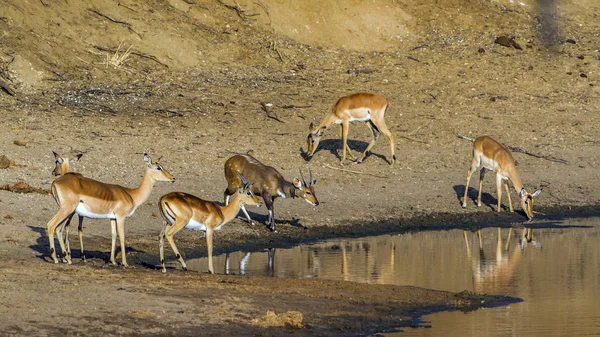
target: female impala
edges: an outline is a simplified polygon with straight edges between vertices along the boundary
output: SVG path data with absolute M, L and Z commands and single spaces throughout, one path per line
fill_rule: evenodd
M 63 158 L 62 156 L 53 151 L 53 154 L 55 158 L 55 166 L 52 172 L 52 176 L 61 176 L 69 172 L 71 172 L 70 167 L 70 163 L 73 159 L 78 161 L 84 154 L 78 154 L 70 158 L 66 157 Z M 57 236 L 61 238 L 59 241 L 62 239 L 63 227 L 65 230 L 65 236 L 68 237 L 69 233 L 69 229 L 72 218 L 75 213 L 68 217 L 63 226 L 59 226 L 57 230 Z M 85 262 L 85 257 L 83 248 L 82 235 L 82 228 L 83 216 L 79 215 L 79 223 L 78 230 L 80 242 L 81 250 L 81 257 Z M 67 243 L 66 251 L 70 253 L 70 246 L 68 238 Z
M 60 176 L 66 173 L 70 172 L 70 161 L 73 160 L 77 160 L 77 161 L 84 155 L 82 154 L 78 154 L 73 157 L 69 158 L 64 158 L 55 152 L 53 150 L 53 154 L 55 158 L 55 167 L 51 174 L 54 176 Z
M 59 263 L 55 252 L 54 236 L 56 228 L 75 213 L 84 217 L 92 218 L 111 219 L 112 242 L 110 262 L 115 264 L 115 253 L 117 230 L 120 239 L 122 258 L 122 265 L 127 266 L 125 251 L 124 218 L 130 216 L 135 212 L 136 208 L 147 200 L 156 181 L 165 181 L 174 182 L 175 180 L 172 175 L 157 163 L 152 162 L 151 157 L 144 153 L 144 159 L 148 167 L 139 187 L 135 189 L 128 188 L 117 185 L 107 184 L 90 179 L 76 173 L 67 173 L 56 179 L 52 184 L 51 191 L 53 196 L 60 208 L 58 212 L 47 224 L 47 231 L 49 239 L 51 256 L 55 263 Z M 68 263 L 71 263 L 70 251 L 66 250 L 61 236 L 58 235 L 59 242 Z
M 244 185 L 236 173 L 241 172 L 248 180 L 252 182 L 252 189 L 253 193 L 262 197 L 269 213 L 269 217 L 267 223 L 272 231 L 276 232 L 274 213 L 274 200 L 278 197 L 286 198 L 289 197 L 294 198 L 298 197 L 302 198 L 310 204 L 316 207 L 319 203 L 315 193 L 315 188 L 316 180 L 313 180 L 312 173 L 309 168 L 310 181 L 307 183 L 300 170 L 302 182 L 296 178 L 292 182 L 286 181 L 283 177 L 275 168 L 263 164 L 253 157 L 247 154 L 231 156 L 226 162 L 224 166 L 224 171 L 228 186 L 224 192 L 225 202 L 227 204 L 231 195 L 238 189 Z M 242 210 L 250 224 L 255 225 L 242 204 Z
M 388 101 L 382 96 L 369 93 L 358 93 L 352 95 L 340 98 L 334 106 L 331 112 L 322 121 L 319 126 L 314 129 L 312 122 L 309 127 L 310 132 L 307 138 L 307 152 L 310 158 L 314 154 L 317 148 L 321 137 L 326 129 L 333 124 L 341 124 L 342 153 L 340 165 L 344 165 L 346 157 L 346 153 L 350 156 L 352 160 L 357 160 L 348 148 L 347 141 L 350 122 L 357 121 L 362 122 L 366 122 L 373 134 L 373 138 L 358 161 L 360 163 L 365 159 L 368 153 L 375 143 L 380 131 L 389 139 L 391 155 L 389 161 L 392 166 L 396 160 L 395 153 L 394 137 L 387 127 L 384 120 L 384 115 L 388 106 Z
M 214 273 L 212 257 L 213 241 L 213 236 L 214 232 L 233 219 L 238 214 L 240 209 L 244 204 L 261 206 L 261 203 L 257 196 L 252 192 L 252 185 L 248 183 L 244 177 L 238 172 L 239 177 L 243 183 L 243 186 L 237 190 L 231 198 L 230 203 L 225 206 L 220 206 L 213 202 L 203 200 L 192 195 L 180 192 L 175 192 L 167 194 L 161 197 L 159 203 L 159 209 L 163 218 L 163 228 L 160 235 L 159 247 L 160 249 L 160 261 L 163 272 L 166 272 L 164 257 L 164 238 L 166 237 L 183 269 L 187 270 L 186 264 L 178 250 L 174 242 L 173 237 L 177 232 L 184 228 L 204 231 L 207 243 L 209 271 L 212 275 Z
M 533 198 L 537 196 L 541 193 L 540 189 L 531 194 L 526 191 L 517 172 L 511 152 L 505 147 L 490 137 L 486 136 L 482 136 L 474 140 L 472 165 L 467 174 L 467 180 L 462 204 L 462 208 L 466 208 L 467 196 L 468 188 L 470 179 L 473 173 L 482 165 L 477 202 L 478 207 L 481 207 L 481 200 L 483 179 L 487 169 L 496 173 L 496 184 L 498 197 L 497 202 L 497 212 L 501 211 L 502 185 L 504 181 L 509 203 L 510 212 L 513 212 L 512 204 L 508 182 L 510 180 L 521 199 L 522 206 L 526 214 L 527 218 L 531 221 L 534 215 L 533 210 Z

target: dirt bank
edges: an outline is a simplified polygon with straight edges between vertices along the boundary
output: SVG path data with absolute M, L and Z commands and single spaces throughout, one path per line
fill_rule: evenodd
M 95 1 L 93 5 L 46 0 L 27 4 L 8 0 L 0 4 L 0 148 L 8 167 L 0 170 L 0 186 L 24 182 L 36 189 L 47 190 L 52 182 L 53 150 L 63 154 L 85 153 L 72 167 L 89 178 L 136 187 L 145 168 L 141 153 L 148 152 L 178 179 L 175 185 L 157 183 L 150 199 L 126 223 L 128 257 L 135 268 L 126 269 L 104 265 L 111 247 L 108 221 L 85 220 L 84 237 L 91 261 L 70 266 L 50 264 L 45 224 L 58 210 L 50 195 L 0 190 L 0 257 L 5 262 L 0 283 L 3 305 L 1 329 L 7 334 L 89 335 L 112 334 L 191 334 L 278 335 L 299 333 L 282 327 L 265 327 L 267 309 L 280 315 L 295 310 L 304 314 L 302 335 L 359 334 L 409 324 L 417 313 L 433 310 L 481 305 L 479 294 L 455 294 L 413 288 L 197 274 L 173 271 L 165 275 L 142 263 L 140 256 L 158 255 L 157 237 L 161 228 L 156 204 L 159 196 L 178 189 L 211 200 L 222 200 L 225 187 L 223 164 L 231 154 L 253 149 L 255 157 L 292 179 L 300 168 L 310 167 L 316 179 L 320 205 L 315 208 L 300 200 L 276 200 L 275 211 L 279 233 L 270 233 L 265 226 L 250 227 L 239 218 L 224 227 L 215 240 L 216 253 L 243 248 L 283 246 L 322 238 L 460 226 L 466 228 L 495 224 L 521 226 L 523 214 L 494 213 L 495 183 L 489 174 L 484 186 L 484 207 L 478 209 L 472 201 L 465 210 L 459 205 L 470 160 L 471 144 L 455 136 L 459 133 L 473 137 L 486 134 L 509 145 L 564 160 L 559 163 L 515 152 L 519 172 L 528 190 L 544 187 L 535 204 L 538 219 L 595 212 L 600 199 L 599 144 L 600 67 L 599 6 L 596 1 L 565 1 L 558 7 L 538 8 L 532 0 L 513 5 L 510 1 L 447 1 L 443 6 L 433 1 L 340 1 L 333 5 L 311 0 L 300 6 L 293 1 L 120 1 Z M 303 151 L 310 122 L 321 120 L 339 97 L 362 90 L 382 94 L 391 102 L 385 120 L 396 137 L 397 164 L 391 167 L 383 161 L 389 150 L 385 139 L 379 139 L 365 163 L 338 168 L 340 144 L 337 126 L 327 131 L 315 156 L 307 162 Z M 175 239 L 185 255 L 204 254 L 203 234 L 184 230 Z M 370 131 L 359 123 L 350 127 L 350 148 L 357 153 L 367 147 Z M 263 225 L 267 217 L 264 208 L 250 213 Z M 485 297 L 486 306 L 505 299 Z

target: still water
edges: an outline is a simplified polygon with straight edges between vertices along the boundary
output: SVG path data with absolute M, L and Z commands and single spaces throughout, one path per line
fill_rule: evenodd
M 341 239 L 287 249 L 273 249 L 263 252 L 237 252 L 215 257 L 215 272 L 219 273 L 301 278 L 319 278 L 368 283 L 407 285 L 457 292 L 464 290 L 517 297 L 524 301 L 509 306 L 490 309 L 483 309 L 468 313 L 456 312 L 445 312 L 428 315 L 423 318 L 425 328 L 407 328 L 401 333 L 386 334 L 386 336 L 507 336 L 569 336 L 600 335 L 600 218 L 585 218 L 542 223 L 537 222 L 529 229 L 487 228 L 477 232 L 466 232 L 461 230 L 431 231 L 354 239 Z M 207 258 L 189 260 L 188 266 L 191 270 L 207 270 Z

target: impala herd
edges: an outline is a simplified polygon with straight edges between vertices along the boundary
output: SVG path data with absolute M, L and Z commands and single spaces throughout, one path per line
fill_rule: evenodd
M 209 272 L 214 273 L 212 254 L 214 232 L 236 217 L 241 209 L 250 224 L 255 225 L 244 206 L 260 206 L 264 203 L 268 211 L 267 224 L 271 231 L 276 232 L 273 203 L 276 198 L 301 198 L 313 206 L 320 205 L 314 190 L 316 182 L 309 168 L 307 181 L 300 170 L 300 177 L 288 182 L 275 168 L 265 165 L 249 154 L 239 154 L 231 157 L 224 163 L 224 171 L 227 187 L 224 192 L 224 206 L 201 199 L 193 195 L 181 192 L 172 192 L 161 197 L 158 206 L 164 223 L 159 238 L 160 262 L 162 271 L 166 272 L 164 253 L 164 238 L 168 241 L 183 269 L 187 270 L 186 264 L 174 242 L 173 236 L 183 228 L 205 231 L 208 253 Z M 161 181 L 173 183 L 176 179 L 159 164 L 160 159 L 154 163 L 148 154 L 143 154 L 147 168 L 138 188 L 131 188 L 100 182 L 70 171 L 70 161 L 81 159 L 81 154 L 71 158 L 64 158 L 54 152 L 56 161 L 52 174 L 59 177 L 52 182 L 51 193 L 59 207 L 58 213 L 46 224 L 51 257 L 55 263 L 59 263 L 56 252 L 54 238 L 56 234 L 62 253 L 62 261 L 71 264 L 71 254 L 68 231 L 73 216 L 77 213 L 79 220 L 78 229 L 82 260 L 85 260 L 82 237 L 82 218 L 110 219 L 112 239 L 110 262 L 116 264 L 115 255 L 117 235 L 120 241 L 122 265 L 127 266 L 125 247 L 125 218 L 133 215 L 136 209 L 148 199 L 155 183 Z M 364 161 L 381 132 L 386 136 L 390 144 L 389 164 L 396 162 L 394 137 L 384 122 L 384 115 L 388 107 L 388 101 L 378 94 L 360 93 L 340 98 L 329 113 L 317 127 L 309 126 L 310 132 L 307 137 L 307 158 L 311 158 L 316 151 L 324 131 L 333 124 L 341 124 L 340 136 L 342 143 L 340 166 L 345 164 L 347 155 L 354 161 L 360 162 Z M 531 194 L 526 191 L 517 172 L 512 154 L 506 147 L 486 135 L 474 140 L 472 163 L 468 173 L 461 207 L 466 208 L 468 187 L 472 174 L 482 165 L 477 205 L 481 206 L 482 182 L 486 171 L 492 171 L 496 174 L 497 196 L 497 212 L 501 210 L 502 185 L 506 187 L 510 211 L 513 212 L 508 181 L 511 181 L 520 198 L 524 213 L 530 221 L 533 217 L 533 200 L 542 190 L 538 190 Z M 372 133 L 372 139 L 358 160 L 351 152 L 347 144 L 349 125 L 354 121 L 365 122 Z

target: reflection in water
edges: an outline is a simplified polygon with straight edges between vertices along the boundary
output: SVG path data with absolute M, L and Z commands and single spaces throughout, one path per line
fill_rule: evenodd
M 522 298 L 524 302 L 498 308 L 480 310 L 465 314 L 461 312 L 444 312 L 425 316 L 424 320 L 431 321 L 431 329 L 410 329 L 397 336 L 416 335 L 422 336 L 507 335 L 574 335 L 597 334 L 600 330 L 600 301 L 596 299 L 600 291 L 600 218 L 571 220 L 560 223 L 537 223 L 534 228 L 497 229 L 489 228 L 473 233 L 460 230 L 419 232 L 357 239 L 343 239 L 285 249 L 273 249 L 263 252 L 236 252 L 215 257 L 215 270 L 225 273 L 249 275 L 269 275 L 277 277 L 336 279 L 356 282 L 407 285 L 458 292 L 465 290 L 512 296 Z M 206 264 L 204 259 L 189 260 L 188 268 L 201 271 Z

